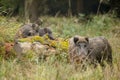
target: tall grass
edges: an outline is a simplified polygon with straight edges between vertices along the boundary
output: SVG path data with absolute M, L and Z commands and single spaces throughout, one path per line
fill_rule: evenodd
M 116 29 L 113 27 L 118 26 L 119 29 L 120 27 L 119 19 L 115 19 L 112 15 L 105 14 L 107 15 L 103 15 L 93 16 L 92 19 L 85 22 L 80 21 L 79 18 L 75 17 L 69 18 L 63 17 L 59 17 L 57 18 L 45 16 L 40 18 L 42 18 L 45 21 L 42 26 L 49 26 L 52 30 L 56 38 L 60 37 L 64 38 L 68 38 L 67 39 L 75 35 L 79 35 L 91 37 L 98 36 L 105 36 L 111 44 L 113 52 L 113 66 L 111 67 L 107 65 L 104 69 L 99 66 L 98 67 L 94 69 L 93 67 L 87 67 L 86 71 L 81 70 L 81 68 L 75 69 L 75 67 L 69 63 L 68 59 L 65 57 L 69 54 L 64 52 L 58 51 L 58 53 L 62 53 L 61 54 L 57 56 L 53 55 L 49 57 L 48 57 L 46 61 L 42 61 L 40 58 L 39 62 L 32 61 L 30 60 L 16 61 L 16 58 L 12 59 L 8 58 L 10 59 L 5 60 L 4 58 L 0 57 L 0 80 L 119 80 L 120 78 L 120 41 L 120 37 L 116 37 L 115 35 L 116 34 L 112 32 L 112 29 Z M 22 23 L 21 22 L 17 22 L 15 18 L 13 18 L 9 19 L 4 17 L 0 17 L 0 42 L 4 43 L 5 42 L 12 42 L 13 40 L 14 35 Z M 3 50 L 1 48 L 0 52 L 1 54 Z M 75 20 L 78 20 L 78 22 L 75 22 Z

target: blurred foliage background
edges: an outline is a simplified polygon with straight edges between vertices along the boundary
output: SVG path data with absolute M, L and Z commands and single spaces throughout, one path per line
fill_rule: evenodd
M 0 80 L 91 80 L 119 80 L 120 78 L 120 17 L 120 0 L 0 0 Z M 73 35 L 78 35 L 91 37 L 98 36 L 105 36 L 111 44 L 113 52 L 113 63 L 112 70 L 110 66 L 106 66 L 103 70 L 103 68 L 99 66 L 96 68 L 89 66 L 88 67 L 84 72 L 80 66 L 77 70 L 76 70 L 74 66 L 69 63 L 68 56 L 67 47 L 68 49 L 68 44 L 67 42 L 70 37 L 75 36 Z M 48 27 L 52 30 L 53 34 L 59 41 L 59 42 L 55 41 L 53 42 L 49 41 L 48 39 L 47 43 L 51 42 L 49 45 L 58 47 L 56 49 L 57 56 L 56 54 L 51 55 L 44 60 L 44 56 L 39 56 L 34 52 L 32 51 L 28 52 L 28 55 L 25 55 L 25 61 L 22 57 L 21 61 L 16 59 L 18 59 L 17 55 L 18 55 L 13 49 L 13 45 L 10 44 L 14 43 L 14 37 L 17 31 L 21 26 L 22 25 L 30 20 L 30 22 L 34 22 L 36 19 L 41 18 L 43 21 L 43 25 L 42 23 L 41 27 Z M 59 44 L 56 46 L 57 42 Z M 36 41 L 36 36 L 35 39 Z M 37 40 L 39 39 L 38 37 Z M 59 45 L 62 44 L 64 45 Z
M 119 17 L 120 11 L 120 1 L 118 0 L 91 0 L 93 1 L 87 0 L 0 0 L 0 15 L 9 16 L 16 16 L 18 15 L 24 17 L 25 15 L 28 19 L 32 17 L 32 18 L 36 17 L 34 15 L 38 16 L 43 15 L 48 15 L 57 16 L 63 14 L 61 15 L 67 16 L 71 13 L 73 15 L 78 15 L 80 13 L 87 14 L 87 15 L 92 13 L 96 14 L 97 12 L 102 13 L 110 12 L 111 10 L 118 14 Z M 34 19 L 33 20 L 34 22 Z

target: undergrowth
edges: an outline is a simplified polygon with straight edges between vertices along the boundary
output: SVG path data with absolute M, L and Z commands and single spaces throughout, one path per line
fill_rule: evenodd
M 46 58 L 48 59 L 44 60 L 37 58 L 40 60 L 33 61 L 29 60 L 17 61 L 17 57 L 4 59 L 1 55 L 0 58 L 0 80 L 119 80 L 120 78 L 120 64 L 119 60 L 120 56 L 120 41 L 119 43 L 120 38 L 118 32 L 120 31 L 118 31 L 120 27 L 119 19 L 114 18 L 114 16 L 109 14 L 105 14 L 105 15 L 92 16 L 90 20 L 85 21 L 84 24 L 80 19 L 79 21 L 79 17 L 65 18 L 67 17 L 57 17 L 57 18 L 46 16 L 41 17 L 44 21 L 42 27 L 47 27 L 49 26 L 53 32 L 53 34 L 55 37 L 56 38 L 68 39 L 73 36 L 76 35 L 86 36 L 90 37 L 99 36 L 105 36 L 111 44 L 113 52 L 113 65 L 112 67 L 107 65 L 105 68 L 103 68 L 99 66 L 95 69 L 89 65 L 85 71 L 81 70 L 81 68 L 75 69 L 75 67 L 69 63 L 68 54 L 68 52 L 66 52 L 59 50 L 56 52 L 60 54 L 58 55 L 52 55 Z M 9 42 L 13 42 L 14 36 L 17 31 L 21 25 L 22 23 L 17 21 L 16 18 L 13 18 L 9 19 L 5 17 L 0 17 L 0 53 L 2 56 L 2 53 L 5 54 L 4 47 L 4 43 Z M 117 34 L 114 30 L 117 29 Z

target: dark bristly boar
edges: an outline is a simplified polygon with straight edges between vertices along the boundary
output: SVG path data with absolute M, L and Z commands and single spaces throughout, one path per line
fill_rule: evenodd
M 48 35 L 49 39 L 54 40 L 55 39 L 52 34 L 52 32 L 49 28 L 45 27 L 46 28 L 40 28 L 39 31 L 39 36 L 44 36 L 46 33 Z
M 112 50 L 110 44 L 109 44 L 107 39 L 106 39 L 102 36 L 92 38 L 82 37 L 77 35 L 73 37 L 69 40 L 69 50 L 70 62 L 73 63 L 82 63 L 84 61 L 88 61 L 93 64 L 97 64 L 98 63 L 102 65 L 103 65 L 103 64 L 105 60 L 108 64 L 112 64 Z
M 36 22 L 22 25 L 20 28 L 17 32 L 14 39 L 16 43 L 17 41 L 18 43 L 18 39 L 25 38 L 33 36 L 34 36 L 38 35 L 36 36 L 40 35 L 38 36 L 43 36 L 47 34 L 48 34 L 48 37 L 52 40 L 54 40 L 54 38 L 52 34 L 52 32 L 49 28 L 45 27 L 46 28 L 40 28 L 40 25 L 42 25 L 42 20 L 38 19 Z
M 38 28 L 38 26 L 34 24 L 25 24 L 27 25 L 23 25 L 18 31 L 15 36 L 15 39 L 24 38 L 25 38 L 36 35 L 38 32 L 37 26 Z
M 39 31 L 38 33 L 39 29 L 39 27 L 42 23 L 42 20 L 39 19 L 33 23 L 26 24 L 22 25 L 18 31 L 17 32 L 15 36 L 15 40 L 19 39 L 20 38 L 26 38 L 32 36 L 39 35 Z

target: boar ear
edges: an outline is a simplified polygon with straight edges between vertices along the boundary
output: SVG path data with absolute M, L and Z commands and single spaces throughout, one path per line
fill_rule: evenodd
M 42 25 L 43 21 L 43 19 L 38 19 L 33 23 L 40 25 Z
M 77 37 L 72 38 L 74 39 L 74 43 L 75 43 L 80 39 Z
M 33 22 L 32 27 L 34 30 L 38 30 L 39 28 L 40 27 L 36 24 L 34 23 Z
M 32 26 L 33 30 L 36 26 L 36 24 L 33 23 Z
M 88 43 L 89 42 L 89 38 L 87 37 L 85 37 L 85 39 Z

